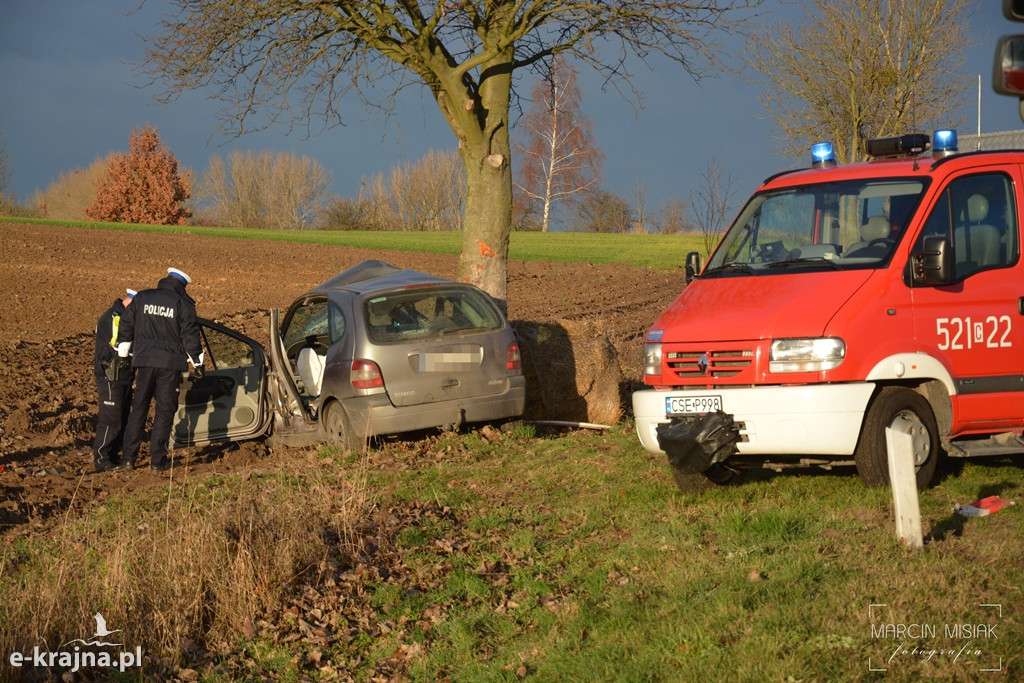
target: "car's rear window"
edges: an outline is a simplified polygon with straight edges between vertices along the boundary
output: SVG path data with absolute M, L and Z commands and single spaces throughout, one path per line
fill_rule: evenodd
M 418 288 L 414 287 L 368 298 L 364 303 L 369 339 L 375 343 L 390 343 L 433 338 L 499 329 L 504 325 L 503 318 L 491 301 L 479 290 L 463 287 L 440 287 Z

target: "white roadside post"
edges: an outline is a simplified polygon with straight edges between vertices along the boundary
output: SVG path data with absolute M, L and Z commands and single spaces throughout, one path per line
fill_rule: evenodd
M 912 547 L 923 547 L 923 538 L 914 462 L 912 429 L 913 423 L 901 417 L 897 417 L 890 426 L 886 428 L 886 435 L 890 481 L 894 504 L 897 536 L 908 545 Z

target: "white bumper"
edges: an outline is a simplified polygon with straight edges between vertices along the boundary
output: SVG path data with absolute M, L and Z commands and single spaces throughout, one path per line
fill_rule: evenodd
M 667 397 L 694 396 L 720 396 L 723 411 L 742 424 L 740 431 L 742 439 L 737 445 L 739 454 L 760 455 L 853 455 L 867 405 L 875 387 L 874 383 L 845 383 L 794 386 L 790 387 L 774 386 L 739 388 L 647 390 L 634 392 L 632 400 L 637 432 L 643 447 L 651 453 L 664 453 L 658 444 L 656 428 L 671 421 L 666 415 Z

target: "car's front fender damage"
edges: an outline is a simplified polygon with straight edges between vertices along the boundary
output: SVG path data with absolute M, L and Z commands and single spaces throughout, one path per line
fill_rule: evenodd
M 659 426 L 656 431 L 659 445 L 666 454 L 671 466 L 684 474 L 696 474 L 706 471 L 714 465 L 725 461 L 737 452 L 736 444 L 740 439 L 739 429 L 731 415 L 719 410 L 715 412 L 701 415 L 689 415 L 676 417 L 669 423 Z

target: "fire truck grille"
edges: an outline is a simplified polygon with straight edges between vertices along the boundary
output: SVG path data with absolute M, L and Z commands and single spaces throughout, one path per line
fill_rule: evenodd
M 686 351 L 668 352 L 666 361 L 668 367 L 679 379 L 692 379 L 707 378 L 724 379 L 734 377 L 740 374 L 752 364 L 754 357 L 753 351 L 748 349 L 734 349 L 736 350 L 692 351 Z

